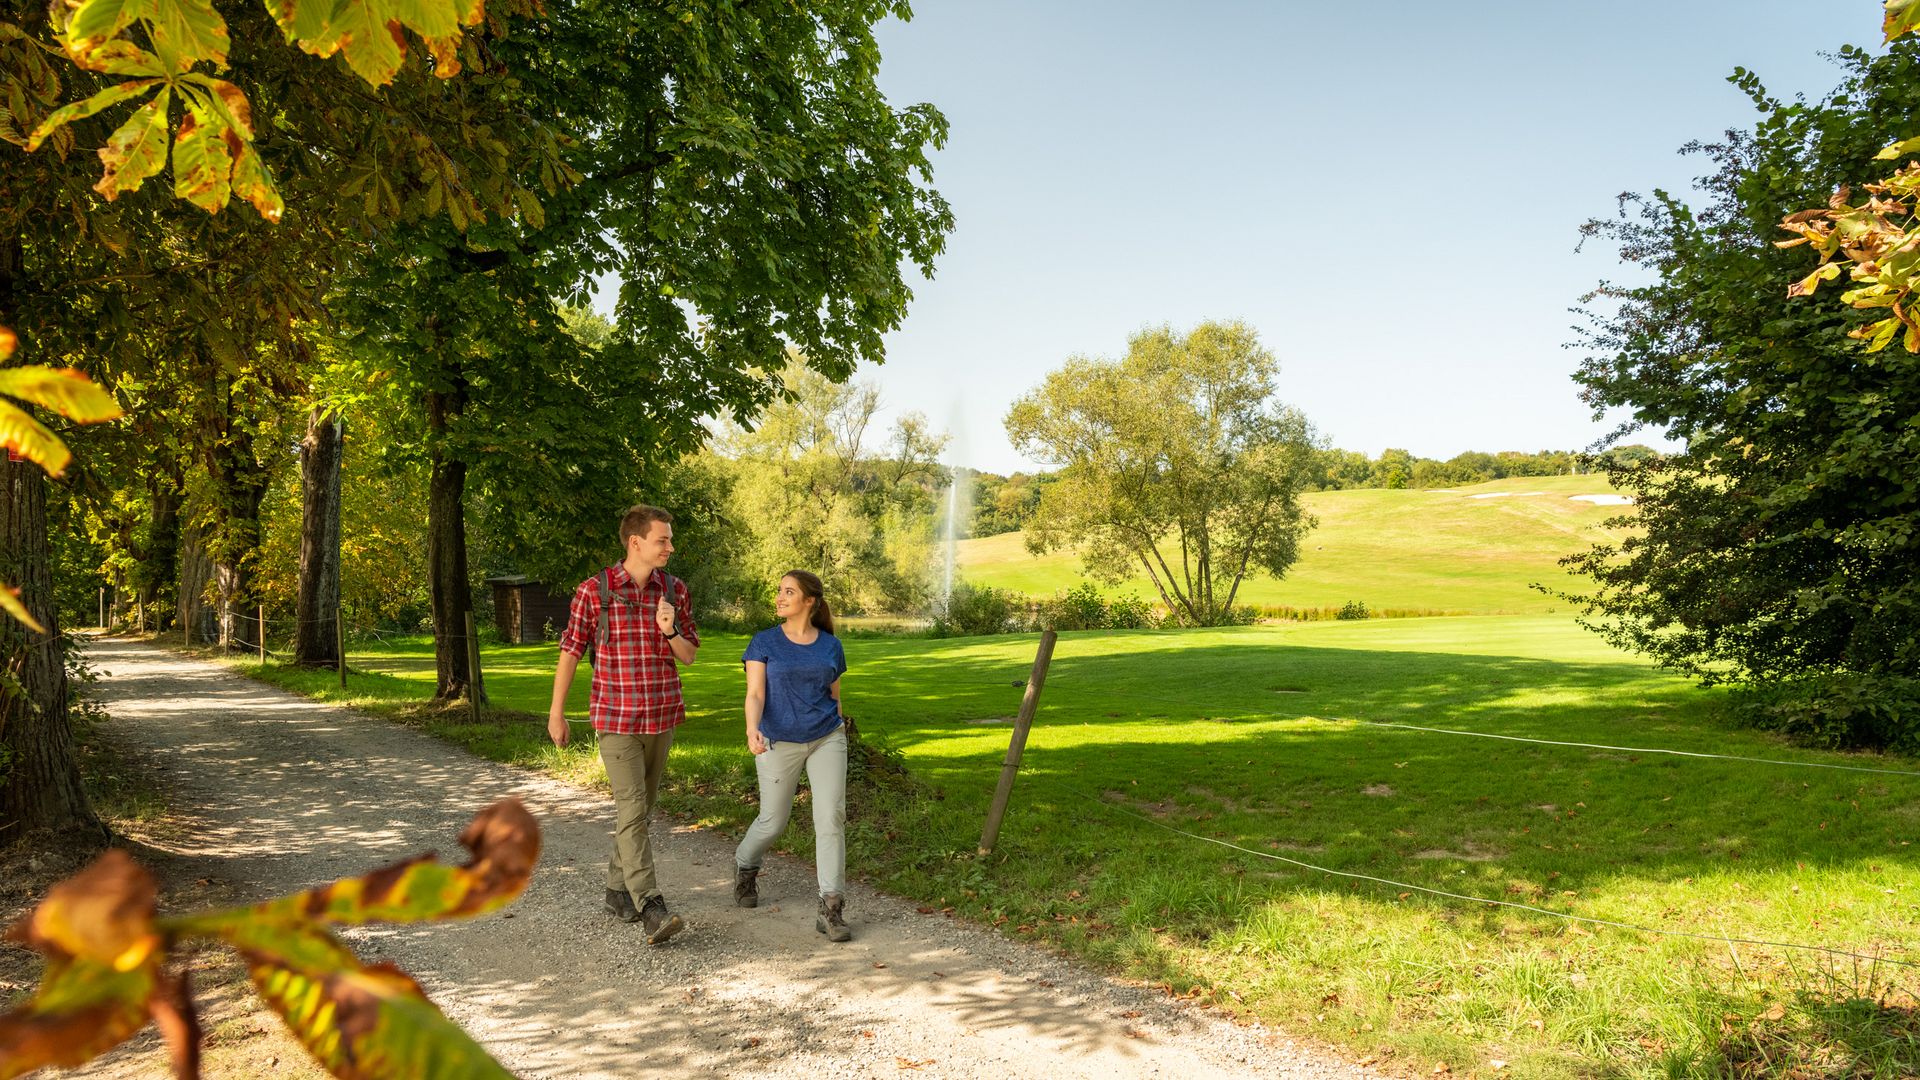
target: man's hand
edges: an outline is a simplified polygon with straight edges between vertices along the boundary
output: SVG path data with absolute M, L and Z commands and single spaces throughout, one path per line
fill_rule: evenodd
M 563 712 L 555 712 L 550 715 L 548 722 L 548 733 L 555 746 L 563 748 L 570 744 L 570 727 Z
M 661 632 L 666 635 L 672 635 L 675 629 L 676 617 L 675 610 L 672 604 L 663 597 L 658 603 L 656 611 L 656 619 Z

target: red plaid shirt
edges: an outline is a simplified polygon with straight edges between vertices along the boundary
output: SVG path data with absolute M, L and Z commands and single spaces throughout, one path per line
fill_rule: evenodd
M 598 632 L 601 578 L 610 577 L 611 594 L 607 640 L 597 644 L 590 691 L 590 719 L 597 732 L 619 734 L 655 734 L 671 730 L 686 720 L 681 682 L 671 644 L 659 627 L 654 613 L 665 589 L 665 575 L 655 569 L 643 584 L 635 581 L 620 564 L 581 582 L 572 598 L 568 625 L 559 640 L 561 650 L 582 658 Z M 675 578 L 672 600 L 680 633 L 697 648 L 699 640 L 685 583 Z

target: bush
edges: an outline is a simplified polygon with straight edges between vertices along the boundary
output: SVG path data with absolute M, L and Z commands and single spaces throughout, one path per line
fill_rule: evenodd
M 1090 583 L 1083 582 L 1074 588 L 1038 602 L 1033 613 L 1032 624 L 1035 631 L 1050 628 L 1058 631 L 1075 631 L 1104 628 L 1107 620 L 1107 607 L 1097 588 Z
M 1352 600 L 1342 606 L 1337 615 L 1338 620 L 1364 620 L 1371 617 L 1367 606 L 1363 601 Z
M 1159 624 L 1157 612 L 1149 602 L 1135 594 L 1130 594 L 1124 597 L 1116 598 L 1107 604 L 1105 625 L 1112 629 L 1153 629 Z
M 943 610 L 936 611 L 929 630 L 931 636 L 936 638 L 999 634 L 1014 630 L 1014 617 L 1017 601 L 1010 591 L 958 582 L 954 587 Z
M 1802 744 L 1831 749 L 1868 749 L 1920 754 L 1920 679 L 1902 676 L 1835 673 L 1747 687 L 1734 695 L 1731 705 L 1736 716 L 1749 726 L 1777 731 Z

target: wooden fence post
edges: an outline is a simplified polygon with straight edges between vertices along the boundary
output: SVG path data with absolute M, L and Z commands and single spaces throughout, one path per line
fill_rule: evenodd
M 466 644 L 469 666 L 469 686 L 468 693 L 472 722 L 480 722 L 480 699 L 481 673 L 478 644 L 473 614 L 470 609 L 465 616 Z
M 264 602 L 258 606 L 258 617 L 257 630 L 259 658 L 260 664 L 264 666 L 267 662 L 266 631 L 266 624 Z
M 1005 814 L 1044 683 L 1057 638 L 1055 630 L 1047 629 L 1042 635 L 998 783 L 988 814 L 978 850 L 981 855 L 989 854 L 993 849 Z

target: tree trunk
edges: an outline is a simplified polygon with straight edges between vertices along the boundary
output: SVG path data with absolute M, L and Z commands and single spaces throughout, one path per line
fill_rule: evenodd
M 183 531 L 178 586 L 180 622 L 187 641 L 196 644 L 210 644 L 218 638 L 218 624 L 215 607 L 206 604 L 206 590 L 213 577 L 213 567 L 202 529 L 197 526 L 190 526 Z
M 166 630 L 172 623 L 178 608 L 178 567 L 181 546 L 180 509 L 182 485 L 179 473 L 176 469 L 154 472 L 148 485 L 151 513 L 146 541 L 139 549 L 135 575 L 138 604 L 148 629 L 157 632 Z
M 333 666 L 337 660 L 336 620 L 340 597 L 341 550 L 340 545 L 341 483 L 344 425 L 339 415 L 328 416 L 318 406 L 309 414 L 308 429 L 300 449 L 303 507 L 296 620 L 293 651 L 296 664 Z
M 45 503 L 45 480 L 38 465 L 0 454 L 0 580 L 17 588 L 27 609 L 48 631 L 36 632 L 0 614 L 0 662 L 7 680 L 0 680 L 0 784 L 0 844 L 11 844 L 29 833 L 61 835 L 104 833 L 81 787 L 67 705 L 68 687 L 55 605 Z
M 230 386 L 223 410 L 209 419 L 213 430 L 205 456 L 214 491 L 215 531 L 210 548 L 219 603 L 220 642 L 230 649 L 258 650 L 264 628 L 259 626 L 254 566 L 262 536 L 260 512 L 270 477 L 255 455 L 251 417 L 241 416 L 241 403 L 234 402 Z
M 426 397 L 431 439 L 428 521 L 428 556 L 431 604 L 434 623 L 437 679 L 435 700 L 451 700 L 476 694 L 483 703 L 487 698 L 468 662 L 466 627 L 472 608 L 464 527 L 464 497 L 467 463 L 447 456 L 443 436 L 464 405 L 463 387 L 451 393 L 432 391 Z

